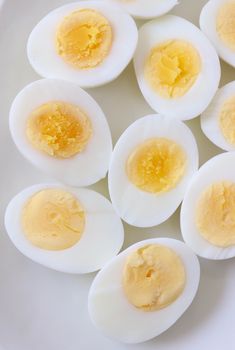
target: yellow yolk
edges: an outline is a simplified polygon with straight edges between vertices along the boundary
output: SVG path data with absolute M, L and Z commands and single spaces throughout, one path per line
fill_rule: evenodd
M 76 106 L 68 103 L 60 102 L 48 102 L 32 112 L 27 121 L 26 134 L 30 142 L 35 148 L 48 154 L 48 155 L 60 158 L 68 158 L 82 152 L 85 148 L 92 134 L 92 125 L 87 115 Z
M 194 84 L 201 70 L 201 60 L 198 51 L 188 42 L 180 40 L 172 40 L 163 43 L 153 48 L 150 53 L 145 65 L 145 78 L 153 89 L 161 96 L 168 99 L 181 97 L 185 95 Z
M 127 260 L 123 272 L 123 288 L 128 301 L 136 307 L 146 311 L 152 311 L 161 309 L 173 303 L 180 295 L 184 289 L 186 279 L 184 266 L 181 260 L 173 250 L 165 246 L 159 245 L 149 245 L 139 249 L 131 254 Z
M 149 139 L 137 147 L 130 155 L 127 161 L 126 167 L 127 175 L 131 183 L 140 189 L 147 192 L 154 193 L 165 192 L 170 190 L 176 186 L 184 175 L 187 160 L 186 155 L 182 147 L 173 141 L 163 138 L 152 138 L 154 139 Z
M 235 96 L 234 96 L 224 103 L 221 109 L 220 114 L 219 122 L 221 131 L 226 141 L 233 145 L 235 145 Z
M 57 31 L 56 38 L 56 43 L 57 53 L 62 57 L 65 62 L 78 69 L 97 67 L 107 56 L 110 50 L 112 42 L 112 29 L 110 24 L 106 18 L 97 11 L 90 9 L 83 9 L 71 13 L 71 14 L 64 18 Z
M 227 247 L 235 244 L 235 184 L 230 182 L 220 182 L 212 185 L 207 188 L 201 195 L 197 204 L 196 211 L 196 225 L 202 237 L 212 244 L 216 246 L 223 247 Z
M 77 198 L 70 193 L 63 190 L 55 189 L 45 189 L 32 196 L 27 202 L 22 211 L 22 225 L 25 236 L 32 244 L 42 249 L 49 250 L 61 250 L 69 248 L 76 244 L 80 239 L 85 227 L 85 213 Z
M 235 30 L 235 1 L 228 1 L 222 5 L 217 14 L 216 23 L 216 29 L 219 36 L 226 46 L 235 51 L 235 34 L 234 36 Z

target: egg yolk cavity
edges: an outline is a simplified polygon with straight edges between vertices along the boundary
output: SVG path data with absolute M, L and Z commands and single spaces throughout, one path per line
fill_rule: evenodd
M 42 249 L 49 250 L 61 250 L 69 248 L 76 244 L 80 239 L 85 227 L 85 212 L 81 205 L 75 196 L 66 191 L 58 189 L 46 189 L 40 191 L 32 196 L 26 203 L 22 212 L 22 224 L 25 237 L 34 245 Z
M 234 37 L 235 29 L 235 1 L 226 1 L 220 8 L 217 14 L 216 23 L 216 29 L 219 37 L 227 47 L 234 51 L 235 51 L 235 35 Z
M 81 9 L 73 12 L 64 18 L 57 31 L 56 36 L 56 46 L 57 52 L 67 64 L 69 64 L 74 68 L 78 69 L 93 68 L 103 62 L 103 61 L 109 53 L 112 43 L 112 39 L 113 35 L 111 26 L 108 20 L 100 13 L 92 9 Z
M 148 140 L 136 147 L 130 155 L 127 161 L 126 166 L 127 175 L 131 183 L 141 190 L 151 193 L 155 193 L 166 192 L 176 187 L 179 182 L 185 173 L 187 158 L 185 153 L 182 147 L 173 141 L 163 138 L 153 138 Z
M 33 111 L 27 120 L 26 135 L 33 146 L 37 149 L 48 154 L 48 155 L 60 158 L 69 158 L 83 151 L 87 145 L 92 135 L 92 127 L 90 119 L 87 116 L 79 107 L 68 103 L 60 102 L 49 102 L 42 105 Z
M 170 40 L 154 47 L 150 53 L 145 64 L 145 78 L 154 91 L 161 96 L 168 99 L 177 98 L 184 96 L 188 92 L 195 82 L 201 70 L 201 59 L 197 50 L 188 42 L 181 40 Z
M 220 128 L 223 135 L 227 142 L 228 142 L 233 145 L 235 145 L 235 95 L 228 100 L 224 103 L 220 111 L 219 122 Z
M 227 247 L 235 244 L 235 183 L 229 182 L 219 182 L 213 184 L 207 188 L 205 190 L 201 195 L 196 206 L 196 225 L 202 237 L 212 244 L 219 247 Z
M 164 308 L 174 302 L 180 295 L 184 289 L 186 276 L 184 266 L 178 255 L 171 249 L 165 246 L 154 244 L 140 248 L 128 256 L 123 272 L 123 288 L 126 296 L 129 302 L 136 307 L 145 311 L 152 311 Z

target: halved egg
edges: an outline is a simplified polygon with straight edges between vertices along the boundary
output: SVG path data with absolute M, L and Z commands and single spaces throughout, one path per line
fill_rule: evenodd
M 200 267 L 196 255 L 182 242 L 167 238 L 156 238 L 139 242 L 131 246 L 110 261 L 96 276 L 90 288 L 88 299 L 88 307 L 91 320 L 98 329 L 107 336 L 125 343 L 138 343 L 146 341 L 159 335 L 173 325 L 191 304 L 197 291 L 200 277 Z
M 58 8 L 51 12 L 38 23 L 30 35 L 27 47 L 28 58 L 32 66 L 38 74 L 46 78 L 57 78 L 67 80 L 78 83 L 81 87 L 92 87 L 101 85 L 109 82 L 115 79 L 125 68 L 132 58 L 137 44 L 138 36 L 138 32 L 134 20 L 117 6 L 99 1 L 78 1 Z
M 186 244 L 192 248 L 196 254 L 208 259 L 227 259 L 235 256 L 235 166 L 235 152 L 227 152 L 214 157 L 204 164 L 193 178 L 189 186 L 183 201 L 181 212 L 181 228 L 183 237 Z
M 11 107 L 9 124 L 12 137 L 19 151 L 33 164 L 41 170 L 58 179 L 70 185 L 77 186 L 85 186 L 90 185 L 105 177 L 108 169 L 112 151 L 112 143 L 110 130 L 105 117 L 101 109 L 94 99 L 74 83 L 53 79 L 44 79 L 34 82 L 25 87 L 16 97 Z
M 60 271 L 70 273 L 87 273 L 95 271 L 103 267 L 112 257 L 118 253 L 122 246 L 124 237 L 123 227 L 121 221 L 114 211 L 110 202 L 100 194 L 88 189 L 77 189 L 64 186 L 60 184 L 38 184 L 25 189 L 15 196 L 8 205 L 5 215 L 5 226 L 10 239 L 19 251 L 32 260 L 45 266 Z
M 120 217 L 129 224 L 140 227 L 149 227 L 157 225 L 168 219 L 176 210 L 182 200 L 188 184 L 198 167 L 198 151 L 195 139 L 189 128 L 182 122 L 159 115 L 149 115 L 138 120 L 128 127 L 118 141 L 114 149 L 110 165 L 108 180 L 110 196 L 114 207 Z
M 182 18 L 170 15 L 152 21 L 142 26 L 139 32 L 139 40 L 136 52 L 134 58 L 135 71 L 140 89 L 144 97 L 149 104 L 155 111 L 172 118 L 183 120 L 191 119 L 199 115 L 206 109 L 217 90 L 220 79 L 220 65 L 218 57 L 215 50 L 206 37 L 196 26 Z

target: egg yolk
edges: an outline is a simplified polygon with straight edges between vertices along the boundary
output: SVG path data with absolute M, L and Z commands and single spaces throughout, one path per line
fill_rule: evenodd
M 201 70 L 201 60 L 198 51 L 188 42 L 181 40 L 170 40 L 154 47 L 151 51 L 146 62 L 144 72 L 146 79 L 154 91 L 161 96 L 168 99 L 181 97 L 185 95 L 194 84 Z
M 211 185 L 201 194 L 196 207 L 196 225 L 202 237 L 215 246 L 223 247 L 227 247 L 235 244 L 235 183 L 229 182 L 219 182 Z
M 233 97 L 226 101 L 223 105 L 220 111 L 219 122 L 220 128 L 223 135 L 227 142 L 228 142 L 233 145 L 235 145 L 235 96 L 233 96 Z
M 68 103 L 60 102 L 49 102 L 42 105 L 32 112 L 27 121 L 26 134 L 30 142 L 35 148 L 48 154 L 48 155 L 60 158 L 68 158 L 77 154 L 83 151 L 87 145 L 92 135 L 92 127 L 90 119 L 86 115 L 79 107 Z
M 165 192 L 170 190 L 176 186 L 184 175 L 186 166 L 186 155 L 182 147 L 173 141 L 163 138 L 155 138 L 147 140 L 136 148 L 130 155 L 127 161 L 126 166 L 127 175 L 131 183 L 135 185 L 138 188 L 146 192 L 154 193 Z
M 222 5 L 219 10 L 217 14 L 216 23 L 216 29 L 218 34 L 220 38 L 224 43 L 224 44 L 232 50 L 235 51 L 235 35 L 234 37 L 235 29 L 235 1 L 228 1 Z
M 174 302 L 180 295 L 184 289 L 185 285 L 185 271 L 184 266 L 181 260 L 173 250 L 165 246 L 152 244 L 140 248 L 128 256 L 123 272 L 123 288 L 126 296 L 129 302 L 136 307 L 145 311 L 152 311 L 164 308 Z
M 98 12 L 92 9 L 84 9 L 73 12 L 65 17 L 59 27 L 56 34 L 56 44 L 57 52 L 65 62 L 77 69 L 93 68 L 100 64 L 106 57 L 109 53 L 112 42 L 112 29 L 110 24 L 106 18 Z
M 85 227 L 85 212 L 78 200 L 70 193 L 63 190 L 55 189 L 45 189 L 37 193 L 30 198 L 25 205 L 22 212 L 22 226 L 25 237 L 34 245 L 42 249 L 49 250 L 61 250 L 69 248 L 76 244 L 80 239 Z

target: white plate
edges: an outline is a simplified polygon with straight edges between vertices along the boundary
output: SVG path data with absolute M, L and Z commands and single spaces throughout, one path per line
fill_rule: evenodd
M 0 19 L 0 162 L 0 204 L 1 226 L 0 233 L 0 344 L 7 350 L 123 350 L 127 349 L 144 350 L 170 350 L 174 349 L 185 350 L 211 349 L 216 350 L 234 350 L 235 300 L 235 259 L 222 262 L 212 262 L 201 259 L 202 275 L 199 292 L 193 304 L 178 322 L 168 331 L 152 341 L 132 347 L 114 342 L 98 333 L 89 320 L 87 310 L 87 293 L 94 275 L 74 276 L 58 273 L 40 266 L 27 259 L 16 250 L 7 237 L 3 224 L 3 216 L 6 205 L 12 196 L 25 187 L 38 182 L 50 180 L 26 162 L 18 152 L 10 138 L 8 127 L 8 112 L 12 99 L 21 88 L 38 77 L 29 66 L 25 50 L 27 38 L 34 25 L 49 11 L 68 2 L 68 0 L 6 0 Z M 103 87 L 88 91 L 101 105 L 107 115 L 112 131 L 114 142 L 129 124 L 138 118 L 152 112 L 145 102 L 139 91 L 134 75 L 132 63 L 116 81 Z M 179 210 L 171 219 L 156 228 L 146 229 L 136 229 L 125 225 L 126 233 L 125 247 L 139 240 L 153 237 L 166 236 L 181 239 L 179 227 Z M 199 118 L 187 123 L 195 134 L 199 145 L 202 163 L 220 151 L 207 140 L 200 131 Z M 207 0 L 183 0 L 174 12 L 198 24 L 199 11 Z M 235 70 L 223 64 L 223 84 L 235 79 Z M 94 187 L 107 196 L 107 182 L 103 181 Z

